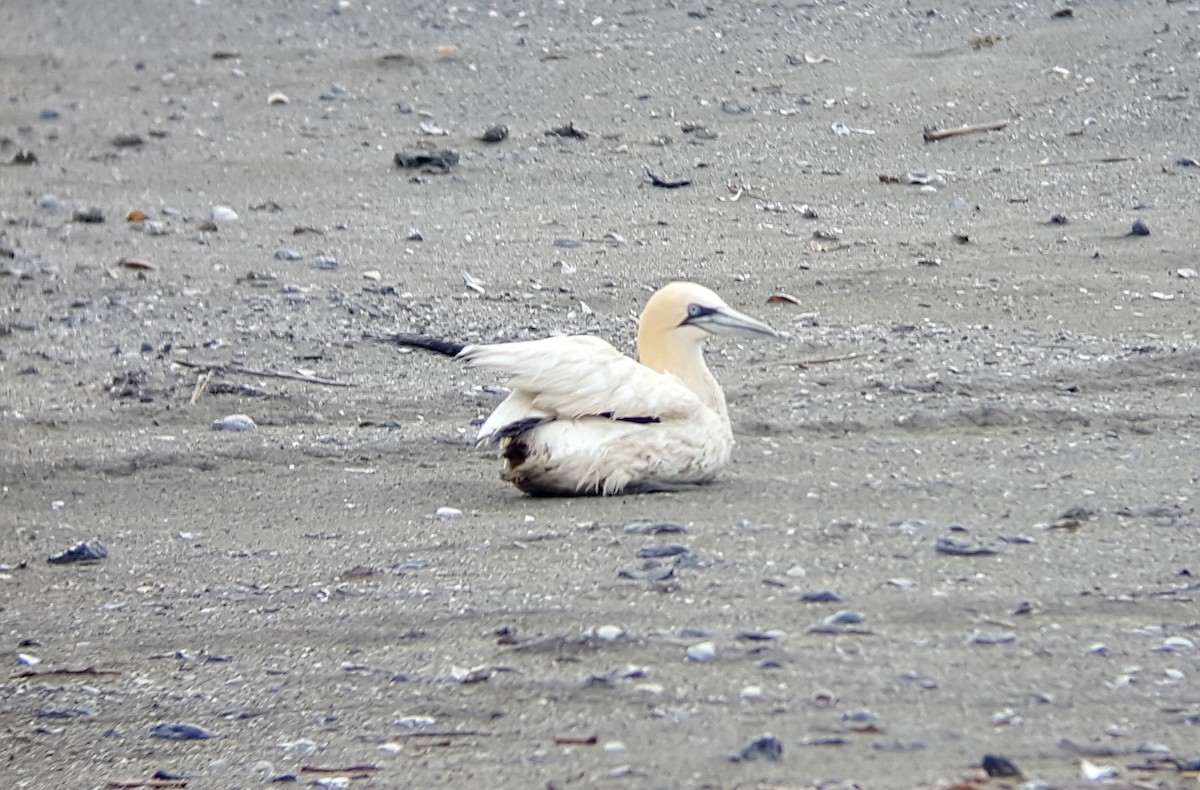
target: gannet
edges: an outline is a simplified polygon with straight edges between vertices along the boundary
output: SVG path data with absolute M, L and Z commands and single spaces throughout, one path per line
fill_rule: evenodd
M 638 361 L 626 356 L 604 340 L 591 336 L 566 336 L 493 344 L 465 344 L 421 335 L 399 334 L 375 339 L 433 351 L 506 376 L 511 392 L 483 423 L 476 438 L 479 443 L 497 445 L 505 464 L 501 478 L 531 496 L 611 495 L 680 490 L 710 482 L 729 461 L 734 441 L 724 393 L 704 362 L 703 345 L 707 336 L 778 337 L 772 327 L 730 308 L 715 292 L 694 283 L 673 282 L 653 293 L 641 314 L 637 338 Z

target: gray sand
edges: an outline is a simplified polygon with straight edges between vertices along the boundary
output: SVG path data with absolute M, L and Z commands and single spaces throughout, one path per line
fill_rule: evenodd
M 1059 4 L 689 3 L 648 11 L 623 3 L 421 5 L 200 2 L 22 2 L 0 6 L 0 161 L 32 150 L 37 164 L 0 166 L 0 348 L 0 769 L 8 787 L 93 787 L 170 772 L 194 788 L 252 787 L 285 773 L 308 781 L 353 776 L 350 787 L 942 787 L 977 776 L 985 753 L 1003 754 L 1044 787 L 1078 786 L 1082 761 L 1119 768 L 1118 786 L 1180 787 L 1188 781 L 1165 758 L 1200 759 L 1196 589 L 1200 358 L 1197 329 L 1198 228 L 1198 111 L 1200 9 L 1186 2 L 1079 3 L 1072 18 L 1051 18 Z M 475 342 L 594 332 L 631 351 L 637 311 L 654 287 L 677 277 L 702 282 L 787 335 L 784 343 L 712 342 L 708 360 L 728 393 L 739 449 L 719 483 L 698 492 L 608 499 L 528 499 L 499 482 L 497 460 L 474 446 L 472 421 L 499 402 L 486 374 L 363 340 L 364 332 L 423 331 Z M 684 542 L 692 557 L 660 583 L 622 578 L 646 543 Z M 427 143 L 461 155 L 447 175 L 396 169 L 391 156 Z M 96 564 L 49 565 L 45 557 L 84 539 L 100 541 L 110 555 Z M 764 733 L 782 742 L 782 760 L 733 763 L 727 758 Z M 198 724 L 216 737 L 191 742 L 150 737 L 159 722 Z M 922 130 L 999 121 L 1007 127 L 925 143 Z M 684 524 L 687 534 L 648 537 L 625 532 L 635 520 Z M 239 412 L 257 421 L 255 433 L 212 432 L 212 421 Z M 941 538 L 997 550 L 987 557 L 937 554 Z M 809 630 L 843 609 L 864 617 L 838 634 Z M 920 171 L 941 175 L 933 191 L 880 179 Z M 675 191 L 651 187 L 643 170 L 694 182 Z M 685 650 L 712 641 L 715 661 L 687 662 Z M 511 131 L 498 145 L 473 139 L 494 123 Z M 104 223 L 72 222 L 73 211 L 95 206 Z M 216 204 L 239 215 L 204 229 Z M 349 387 L 265 375 L 265 371 L 328 379 Z M 585 140 L 544 134 L 572 122 Z M 164 233 L 124 220 L 136 208 Z M 460 684 L 458 667 L 488 679 Z M 1152 234 L 1125 236 L 1139 218 Z M 841 601 L 802 602 L 822 590 Z

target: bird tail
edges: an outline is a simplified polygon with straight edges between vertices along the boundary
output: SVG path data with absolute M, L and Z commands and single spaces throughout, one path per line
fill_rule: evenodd
M 380 336 L 364 333 L 364 339 L 396 345 L 402 347 L 418 348 L 434 352 L 451 357 L 456 357 L 465 349 L 465 344 L 430 336 L 402 333 Z

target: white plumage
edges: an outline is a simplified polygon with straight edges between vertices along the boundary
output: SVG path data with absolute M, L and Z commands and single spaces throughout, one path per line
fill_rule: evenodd
M 759 337 L 776 335 L 770 327 L 728 307 L 713 291 L 691 283 L 671 283 L 653 294 L 641 316 L 638 338 L 639 362 L 627 357 L 601 338 L 572 336 L 486 345 L 462 345 L 420 336 L 398 335 L 389 339 L 401 345 L 421 347 L 452 356 L 507 377 L 512 394 L 484 421 L 477 440 L 499 445 L 506 465 L 501 477 L 531 495 L 605 495 L 681 489 L 709 482 L 730 459 L 733 439 L 723 393 L 703 361 L 702 343 L 710 333 Z

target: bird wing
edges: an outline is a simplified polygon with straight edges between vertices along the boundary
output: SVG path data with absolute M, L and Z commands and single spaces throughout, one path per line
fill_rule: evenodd
M 604 340 L 589 336 L 563 336 L 530 341 L 485 345 L 468 345 L 458 356 L 472 365 L 508 375 L 513 394 L 487 421 L 480 433 L 481 440 L 487 438 L 509 424 L 528 418 L 571 419 L 589 416 L 605 416 L 613 419 L 659 421 L 684 418 L 705 408 L 701 400 L 676 377 L 652 370 L 620 352 Z

